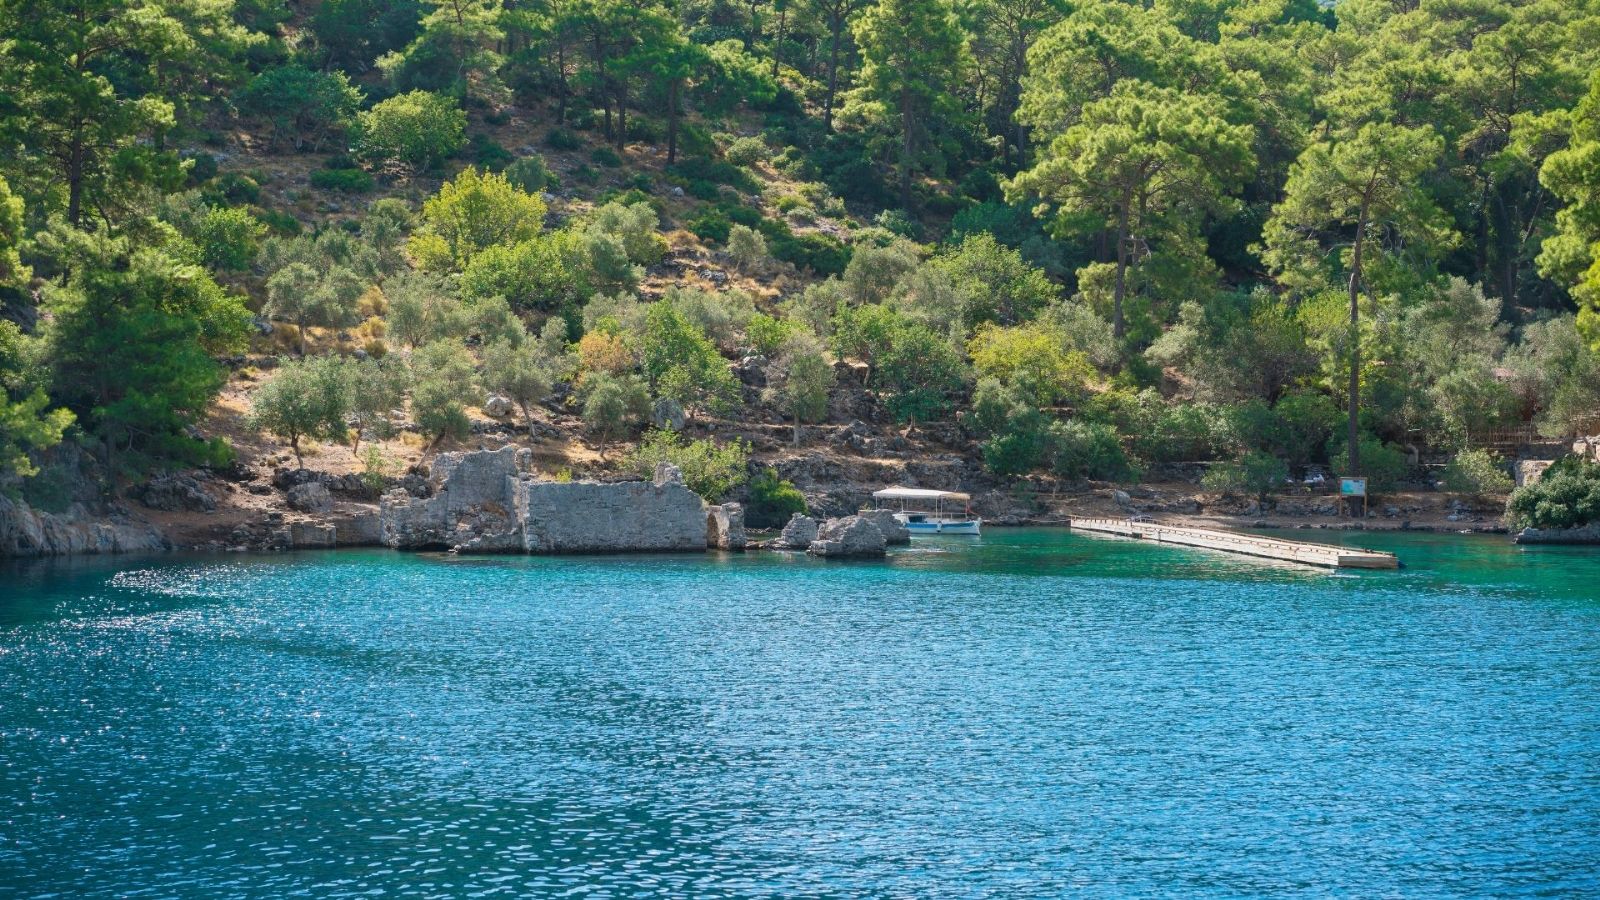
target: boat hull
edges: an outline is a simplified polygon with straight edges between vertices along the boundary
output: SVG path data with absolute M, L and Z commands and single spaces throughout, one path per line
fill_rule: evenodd
M 925 534 L 976 535 L 981 534 L 981 520 L 976 519 L 950 522 L 902 522 L 912 535 Z

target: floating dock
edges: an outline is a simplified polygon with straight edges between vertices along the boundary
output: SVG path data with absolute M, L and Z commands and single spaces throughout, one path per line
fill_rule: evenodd
M 1069 526 L 1075 530 L 1134 538 L 1330 568 L 1396 569 L 1400 567 L 1398 557 L 1391 553 L 1364 549 L 1286 540 L 1200 528 L 1173 526 L 1150 521 L 1127 519 L 1073 517 Z

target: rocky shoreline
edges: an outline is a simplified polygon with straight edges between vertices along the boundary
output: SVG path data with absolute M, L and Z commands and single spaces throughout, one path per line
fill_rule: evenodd
M 771 463 L 801 488 L 813 513 L 790 522 L 781 536 L 758 544 L 748 541 L 740 503 L 706 504 L 668 472 L 650 481 L 556 479 L 537 475 L 531 451 L 509 443 L 501 448 L 441 453 L 428 466 L 374 485 L 355 474 L 332 474 L 300 468 L 173 473 L 157 476 L 127 493 L 142 509 L 81 495 L 59 512 L 46 512 L 0 495 L 0 557 L 62 556 L 183 550 L 222 552 L 378 547 L 488 553 L 703 552 L 708 549 L 786 549 L 837 557 L 880 554 L 876 532 L 888 547 L 899 539 L 894 526 L 861 510 L 875 488 L 891 482 L 970 491 L 987 527 L 1066 525 L 1072 516 L 1153 515 L 1169 522 L 1210 527 L 1507 534 L 1498 511 L 1431 491 L 1394 496 L 1375 506 L 1367 519 L 1342 519 L 1329 495 L 1285 494 L 1268 503 L 1200 494 L 1191 479 L 1122 486 L 1020 482 L 1003 489 L 952 457 L 911 460 L 794 455 Z M 1516 534 L 1517 543 L 1600 544 L 1600 528 Z

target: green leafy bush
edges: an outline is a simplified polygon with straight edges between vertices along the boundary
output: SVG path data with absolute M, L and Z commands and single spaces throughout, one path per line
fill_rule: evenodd
M 1119 440 L 1116 431 L 1108 425 L 1074 419 L 1055 423 L 1051 427 L 1051 467 L 1056 474 L 1063 477 L 1115 481 L 1126 481 L 1137 477 L 1137 471 L 1130 461 Z
M 1538 481 L 1518 489 L 1512 495 L 1506 511 L 1513 527 L 1558 528 L 1580 527 L 1600 520 L 1600 464 L 1570 455 L 1550 466 Z
M 667 462 L 681 469 L 686 486 L 709 502 L 717 502 L 746 480 L 749 444 L 739 439 L 720 445 L 709 439 L 686 441 L 677 433 L 658 429 L 647 434 L 628 461 L 628 469 L 643 477 L 651 477 L 658 463 Z
M 1246 494 L 1262 499 L 1274 488 L 1283 484 L 1289 475 L 1286 463 L 1271 453 L 1257 450 L 1249 452 L 1239 459 L 1215 465 L 1208 469 L 1202 479 L 1202 487 L 1207 490 L 1225 494 Z
M 319 169 L 311 173 L 310 181 L 313 186 L 321 189 L 338 191 L 346 193 L 361 193 L 371 190 L 374 184 L 374 178 L 367 172 L 360 169 Z
M 360 115 L 358 149 L 365 158 L 381 166 L 393 168 L 404 174 L 426 170 L 458 152 L 465 144 L 466 115 L 452 98 L 418 90 L 388 98 Z
M 583 147 L 583 140 L 569 130 L 560 127 L 551 129 L 546 135 L 545 142 L 551 148 L 562 151 L 572 151 Z
M 1370 492 L 1391 491 L 1398 487 L 1409 471 L 1410 467 L 1405 452 L 1369 434 L 1362 434 L 1360 441 L 1360 475 L 1367 477 Z M 1347 448 L 1342 446 L 1332 457 L 1331 464 L 1335 472 L 1341 475 L 1350 474 Z
M 478 133 L 471 136 L 469 148 L 473 161 L 479 166 L 490 171 L 500 172 L 512 163 L 515 159 L 514 155 L 504 147 L 486 134 Z
M 1446 467 L 1443 474 L 1443 482 L 1446 490 L 1478 498 L 1489 495 L 1510 493 L 1514 485 L 1501 460 L 1488 450 L 1465 450 L 1457 454 Z
M 793 483 L 781 478 L 775 469 L 768 467 L 762 469 L 750 478 L 747 488 L 748 500 L 745 511 L 745 521 L 751 528 L 770 529 L 783 526 L 793 514 L 806 512 L 807 506 L 804 496 Z
M 769 151 L 764 141 L 757 137 L 741 137 L 732 142 L 724 152 L 724 159 L 728 162 L 741 167 L 753 165 L 768 158 Z
M 688 230 L 703 240 L 721 244 L 727 241 L 733 224 L 721 210 L 713 208 L 702 211 L 688 223 Z
M 511 184 L 528 193 L 535 193 L 543 190 L 554 183 L 555 177 L 543 158 L 536 153 L 516 160 L 506 167 L 503 174 Z
M 590 155 L 590 159 L 598 165 L 608 168 L 617 168 L 623 164 L 623 159 L 615 150 L 608 146 L 601 146 L 594 149 Z

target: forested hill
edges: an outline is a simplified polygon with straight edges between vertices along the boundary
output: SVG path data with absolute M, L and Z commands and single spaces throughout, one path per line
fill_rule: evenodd
M 990 474 L 1126 480 L 1163 461 L 1212 461 L 1216 487 L 1253 490 L 1309 463 L 1368 474 L 1382 490 L 1450 459 L 1461 484 L 1492 493 L 1505 481 L 1488 454 L 1508 434 L 1593 434 L 1600 392 L 1600 1 L 1350 0 L 1325 7 L 1309 0 L 741 0 L 306 0 L 0 0 L 0 487 L 43 503 L 88 461 L 111 493 L 167 468 L 228 466 L 243 451 L 357 461 L 373 477 L 467 437 L 488 412 L 532 440 L 582 420 L 569 458 L 584 471 L 655 453 L 734 463 L 707 491 L 739 491 L 745 445 L 651 433 L 683 411 L 693 435 L 790 424 L 801 453 L 819 424 L 920 425 L 911 435 L 978 454 Z

